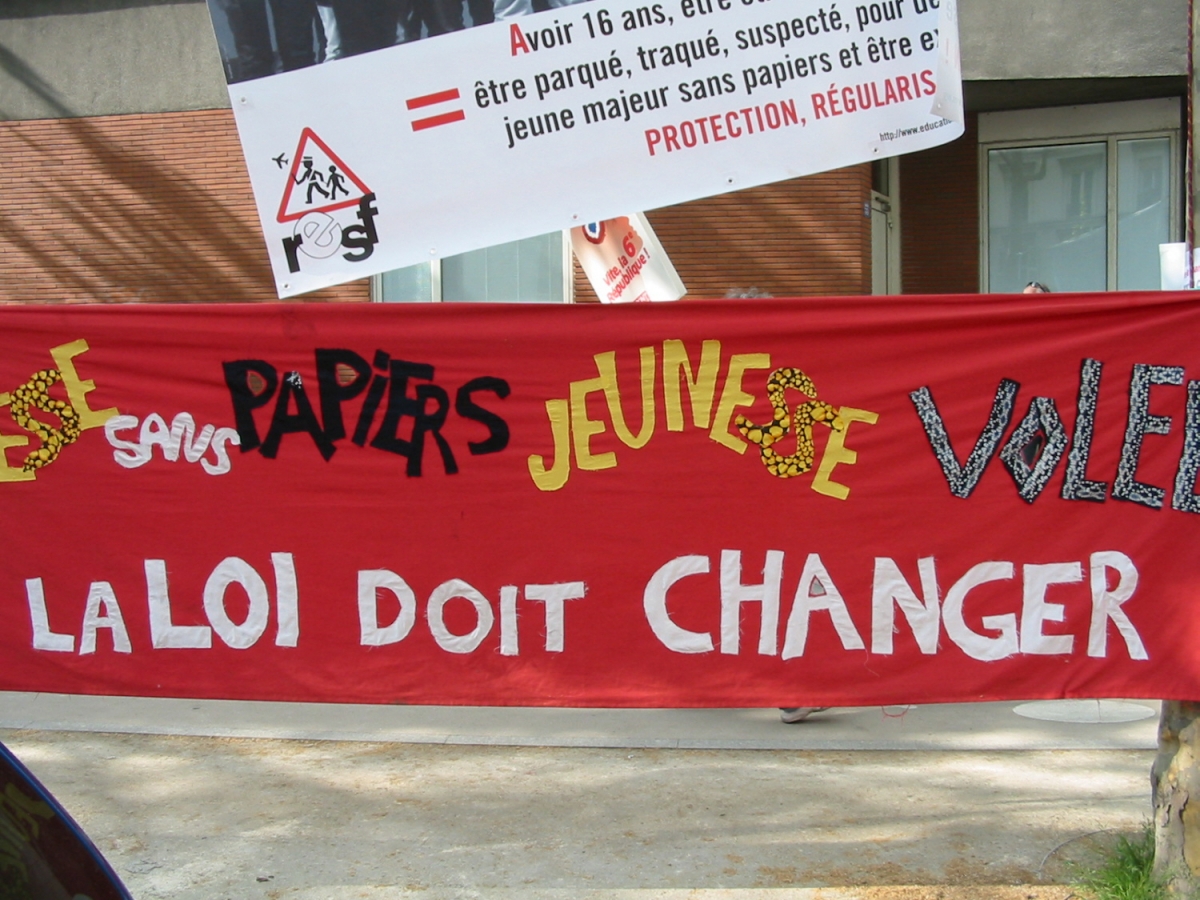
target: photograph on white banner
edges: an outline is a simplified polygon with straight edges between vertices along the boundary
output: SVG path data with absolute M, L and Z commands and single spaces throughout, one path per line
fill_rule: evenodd
M 207 0 L 228 84 L 232 84 L 319 64 L 496 21 L 585 0 L 464 0 L 414 0 Z
M 644 214 L 636 213 L 570 229 L 570 239 L 574 255 L 601 303 L 675 301 L 686 295 L 686 288 Z
M 954 0 L 882 0 L 843 7 L 820 0 L 599 0 L 541 9 L 560 0 L 493 0 L 489 21 L 478 0 L 263 0 L 208 0 L 230 82 L 229 91 L 278 292 L 282 298 L 394 269 L 607 219 L 938 146 L 964 133 Z

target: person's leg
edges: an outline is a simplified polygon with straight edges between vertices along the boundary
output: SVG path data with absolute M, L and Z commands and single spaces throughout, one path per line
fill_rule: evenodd
M 342 58 L 395 45 L 397 38 L 398 5 L 390 0 L 331 0 L 331 7 L 337 22 Z
M 234 40 L 231 57 L 228 61 L 230 80 L 236 82 L 263 77 L 274 73 L 274 58 L 267 19 L 266 0 L 215 0 L 216 5 L 224 13 Z
M 422 0 L 400 0 L 398 8 L 398 41 L 402 43 L 421 39 L 423 25 L 420 6 Z
M 494 0 L 494 20 L 498 21 L 506 19 L 528 15 L 534 11 L 532 0 Z
M 341 58 L 341 49 L 336 17 L 330 4 L 326 2 L 319 3 L 317 9 L 325 39 L 324 50 L 324 61 L 329 61 Z
M 423 12 L 423 17 L 429 36 L 444 34 L 464 28 L 463 10 L 463 0 L 423 0 L 422 4 Z
M 271 8 L 275 29 L 276 40 L 283 70 L 289 71 L 314 65 L 317 61 L 316 37 L 314 27 L 317 22 L 317 10 L 315 0 L 271 0 Z
M 815 713 L 824 711 L 829 709 L 829 707 L 797 707 L 795 708 L 780 708 L 780 717 L 782 722 L 788 724 L 793 724 L 802 722 Z
M 467 0 L 467 6 L 473 25 L 480 25 L 492 23 L 495 18 L 493 4 L 493 0 Z

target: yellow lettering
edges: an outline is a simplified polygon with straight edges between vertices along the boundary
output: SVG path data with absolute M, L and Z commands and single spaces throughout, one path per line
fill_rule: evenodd
M 89 347 L 86 340 L 81 339 L 53 348 L 50 352 L 60 373 L 71 405 L 79 415 L 79 428 L 83 430 L 101 426 L 110 418 L 118 414 L 118 409 L 114 407 L 102 410 L 92 410 L 89 406 L 85 395 L 96 389 L 94 380 L 81 380 L 74 367 L 73 358 L 87 351 Z
M 569 434 L 570 428 L 568 400 L 556 399 L 546 401 L 545 406 L 551 429 L 554 447 L 554 458 L 552 467 L 547 470 L 543 456 L 532 454 L 528 457 L 527 462 L 531 476 L 536 486 L 543 491 L 555 491 L 561 489 L 566 483 L 569 477 L 570 457 Z
M 5 452 L 8 447 L 20 447 L 28 445 L 29 437 L 0 434 L 0 483 L 9 482 L 18 482 L 36 480 L 36 471 L 25 471 L 22 467 L 14 468 L 9 466 Z M 11 401 L 11 393 L 1 393 L 0 398 L 0 408 L 8 406 Z
M 831 430 L 822 459 L 812 483 L 812 489 L 816 492 L 842 500 L 847 499 L 851 489 L 843 484 L 831 481 L 829 477 L 835 467 L 840 464 L 853 465 L 857 460 L 858 452 L 845 448 L 845 439 L 851 422 L 860 422 L 873 425 L 878 421 L 878 413 L 849 407 L 841 407 L 838 412 L 838 416 L 845 424 L 845 428 Z
M 668 431 L 682 431 L 684 427 L 680 391 L 680 381 L 681 375 L 687 384 L 692 410 L 693 425 L 706 430 L 709 425 L 720 359 L 720 342 L 716 340 L 707 340 L 702 343 L 700 363 L 698 373 L 693 377 L 690 360 L 682 340 L 666 340 L 663 344 L 664 399 Z
M 29 444 L 29 438 L 24 436 L 16 436 L 0 434 L 0 482 L 19 482 L 35 480 L 36 476 L 35 471 L 27 471 L 20 467 L 9 467 L 5 451 L 8 447 L 20 447 Z
M 710 435 L 711 439 L 743 455 L 747 447 L 746 443 L 728 431 L 736 408 L 753 406 L 755 398 L 741 389 L 741 380 L 746 371 L 758 369 L 771 369 L 770 355 L 765 353 L 751 353 L 749 354 L 734 354 L 730 358 L 728 371 L 719 402 L 717 414 Z
M 593 471 L 615 467 L 617 463 L 615 453 L 610 451 L 593 455 L 590 449 L 590 440 L 592 436 L 604 432 L 607 428 L 602 421 L 587 419 L 586 399 L 588 394 L 601 392 L 604 388 L 603 379 L 599 377 L 592 379 L 570 382 L 570 416 L 577 467 L 582 470 Z
M 616 371 L 615 352 L 597 354 L 594 358 L 604 391 L 615 433 L 622 442 L 633 449 L 641 449 L 653 435 L 656 420 L 654 394 L 655 384 L 655 352 L 653 346 L 640 348 L 642 415 L 640 431 L 635 437 L 628 428 L 622 409 Z

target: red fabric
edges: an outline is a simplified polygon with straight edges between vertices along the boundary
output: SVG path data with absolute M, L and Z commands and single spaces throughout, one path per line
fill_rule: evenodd
M 41 441 L 0 407 L 0 439 L 29 438 L 5 447 L 0 494 L 7 538 L 0 570 L 0 689 L 286 700 L 517 705 L 790 706 L 1108 696 L 1200 698 L 1199 516 L 1185 508 L 1197 485 L 1174 488 L 1185 452 L 1187 381 L 1200 376 L 1200 303 L 1193 294 L 1155 294 L 964 296 L 700 302 L 613 307 L 264 305 L 0 308 L 0 392 L 10 393 L 56 363 L 49 351 L 82 339 L 88 348 L 70 357 L 92 412 L 113 409 L 138 423 L 121 429 L 86 428 L 31 480 L 12 480 Z M 687 386 L 682 387 L 683 429 L 668 431 L 663 375 L 664 341 L 681 341 L 695 373 L 704 341 L 719 341 L 720 365 L 710 412 L 717 414 L 733 354 L 769 354 L 769 367 L 748 369 L 740 384 L 754 405 L 735 409 L 759 425 L 771 421 L 766 384 L 773 369 L 798 368 L 814 381 L 821 402 L 877 413 L 877 423 L 852 422 L 843 443 L 858 456 L 828 476 L 850 490 L 845 500 L 813 490 L 817 468 L 787 479 L 771 475 L 754 445 L 739 454 L 694 425 Z M 1081 363 L 1103 364 L 1086 480 L 1105 483 L 1103 502 L 1062 498 L 1069 443 L 1044 490 L 1028 503 L 996 451 L 969 497 L 954 497 L 910 394 L 927 387 L 961 465 L 981 434 L 1003 378 L 1020 383 L 1001 448 L 1038 397 L 1052 398 L 1066 435 L 1075 438 Z M 334 452 L 327 461 L 309 432 L 283 433 L 274 458 L 230 445 L 230 471 L 217 475 L 218 454 L 168 461 L 160 444 L 140 466 L 137 447 L 148 415 L 236 429 L 235 408 L 223 363 L 265 362 L 280 380 L 274 397 L 249 413 L 262 440 L 288 376 L 290 428 L 303 426 L 301 391 Z M 333 441 L 321 400 L 316 350 L 350 350 L 369 367 L 377 355 L 434 368 L 391 368 L 394 412 L 402 412 L 396 372 L 409 371 L 403 395 L 435 425 L 441 398 L 449 406 L 439 430 L 459 471 L 448 474 L 438 438 L 427 432 L 418 476 L 397 448 L 373 446 L 390 404 L 385 389 L 362 447 L 352 441 L 370 387 L 350 397 L 356 369 L 341 366 L 345 437 Z M 574 449 L 568 480 L 557 490 L 538 489 L 528 457 L 555 458 L 546 401 L 571 400 L 571 384 L 598 378 L 597 354 L 614 353 L 624 417 L 634 436 L 642 427 L 638 348 L 653 348 L 655 426 L 637 450 L 618 439 L 603 393 L 583 383 L 587 419 L 603 424 L 583 450 L 615 456 L 615 467 L 580 470 Z M 918 560 L 936 572 L 940 609 L 928 653 L 893 601 L 892 652 L 886 652 L 872 598 L 878 558 L 890 560 L 925 604 Z M 416 597 L 412 630 L 398 643 L 362 645 L 357 573 L 390 569 Z M 739 651 L 722 628 L 722 551 L 740 552 L 740 584 L 762 584 L 769 550 L 780 567 L 779 624 L 760 649 L 761 602 L 741 604 Z M 1137 364 L 1161 366 L 1149 396 L 1133 483 L 1165 491 L 1161 508 L 1112 496 L 1129 431 L 1131 380 Z M 238 650 L 225 640 L 247 617 L 252 603 L 236 582 L 222 593 L 212 574 L 234 557 L 261 576 L 270 608 L 264 631 Z M 688 557 L 661 605 L 674 625 L 713 643 L 707 653 L 671 650 L 650 626 L 646 588 L 663 566 Z M 446 601 L 441 645 L 430 626 L 430 596 L 453 578 L 481 592 L 495 621 L 473 651 L 449 651 L 479 620 L 467 598 Z M 166 570 L 172 626 L 210 635 L 210 648 L 153 646 L 147 572 Z M 297 646 L 279 646 L 280 571 L 271 554 L 290 554 L 298 600 Z M 1011 563 L 1013 576 L 960 593 L 962 627 L 948 629 L 945 609 L 965 573 L 984 562 Z M 1148 658 L 1101 612 L 1104 655 L 1088 655 L 1096 604 L 1116 603 Z M 814 605 L 802 653 L 796 654 L 804 614 L 794 611 L 801 571 L 818 560 L 829 579 L 800 586 L 801 607 Z M 531 599 L 535 586 L 584 582 L 586 596 L 557 602 Z M 1137 587 L 1123 603 L 1103 598 L 1120 590 L 1117 558 L 1136 568 Z M 562 609 L 562 650 L 548 649 L 547 610 Z M 119 651 L 107 590 L 119 606 L 131 652 Z M 72 649 L 33 649 L 39 590 L 47 613 L 39 641 Z M 381 590 L 378 626 L 393 622 L 400 602 Z M 228 620 L 217 629 L 203 600 L 207 583 Z M 516 655 L 501 596 L 506 585 L 516 612 Z M 818 466 L 832 431 L 819 422 L 813 427 Z M 412 439 L 411 414 L 391 423 L 397 442 Z M 34 408 L 32 417 L 64 432 L 57 415 Z M 735 610 L 737 572 L 726 579 L 727 610 Z M 835 628 L 835 593 L 844 598 L 843 634 Z M 973 655 L 963 647 L 963 627 L 980 636 Z M 243 364 L 233 381 L 262 388 Z M 789 390 L 789 409 L 809 399 Z M 470 453 L 489 439 L 498 452 Z M 69 400 L 60 382 L 47 395 Z M 729 422 L 729 442 L 746 444 Z

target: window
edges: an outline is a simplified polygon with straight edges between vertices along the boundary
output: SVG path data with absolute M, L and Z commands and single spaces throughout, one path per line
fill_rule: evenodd
M 983 291 L 1018 292 L 1031 280 L 1047 283 L 1054 291 L 1081 291 L 1159 289 L 1159 244 L 1179 239 L 1179 103 L 1174 99 L 980 115 Z
M 512 242 L 383 273 L 374 280 L 373 299 L 385 302 L 426 302 L 455 301 L 478 302 L 570 302 L 572 270 L 569 241 L 563 231 Z

